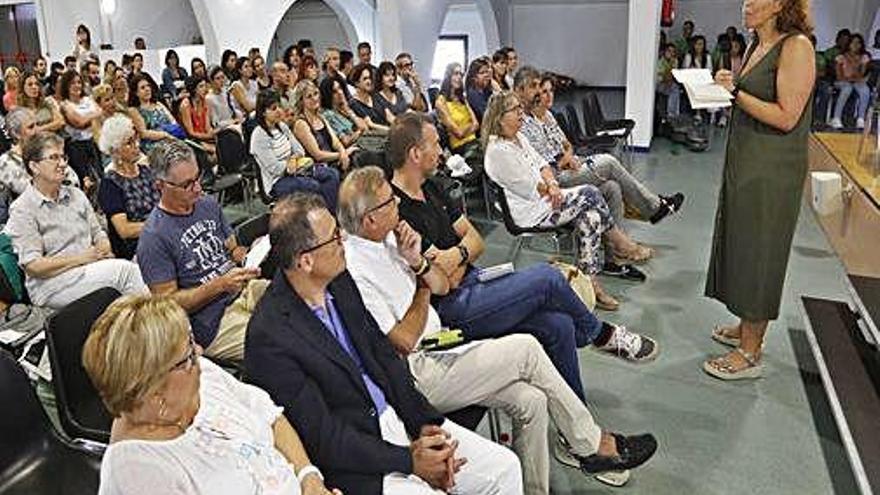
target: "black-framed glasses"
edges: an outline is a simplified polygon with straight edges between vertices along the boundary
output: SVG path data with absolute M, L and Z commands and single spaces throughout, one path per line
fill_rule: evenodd
M 169 372 L 181 369 L 187 371 L 193 368 L 197 364 L 198 358 L 198 354 L 196 351 L 196 346 L 193 335 L 191 333 L 189 337 L 188 351 L 185 357 L 175 363 L 170 367 Z
M 332 237 L 326 240 L 301 251 L 300 255 L 315 251 L 323 247 L 332 243 L 341 244 L 342 237 L 342 233 L 338 225 L 335 226 Z
M 52 155 L 45 156 L 38 161 L 42 161 L 41 162 L 45 161 L 49 161 L 57 163 L 61 162 L 68 163 L 68 156 L 62 153 L 50 154 Z
M 199 172 L 198 176 L 196 178 L 185 181 L 181 183 L 177 183 L 163 179 L 160 179 L 166 184 L 182 189 L 189 191 L 193 191 L 196 185 L 200 183 L 203 177 L 203 172 Z
M 368 214 L 379 210 L 391 204 L 392 203 L 396 203 L 398 199 L 397 195 L 392 194 L 388 199 L 379 204 L 368 209 L 365 213 Z
M 504 110 L 504 114 L 511 112 L 521 112 L 523 111 L 523 107 L 521 104 L 517 104 L 513 106 Z

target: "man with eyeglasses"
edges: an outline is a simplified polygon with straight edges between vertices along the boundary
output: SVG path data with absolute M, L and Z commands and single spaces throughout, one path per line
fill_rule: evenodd
M 245 333 L 250 315 L 269 282 L 265 280 L 257 280 L 259 269 L 238 267 L 243 261 L 248 249 L 239 245 L 223 214 L 221 207 L 213 198 L 203 196 L 200 182 L 201 176 L 193 151 L 181 141 L 166 141 L 156 146 L 150 155 L 150 165 L 156 177 L 160 196 L 159 202 L 146 221 L 139 240 L 136 258 L 146 283 L 154 294 L 169 294 L 188 312 L 196 340 L 204 349 L 207 356 L 225 360 L 242 361 Z
M 414 111 L 424 112 L 428 111 L 428 106 L 422 91 L 422 84 L 418 75 L 414 68 L 414 63 L 411 54 L 404 52 L 397 55 L 395 60 L 398 74 L 398 79 L 396 83 L 397 88 L 400 90 L 410 109 Z
M 415 387 L 404 361 L 400 359 L 365 307 L 354 281 L 347 271 L 343 243 L 346 238 L 319 196 L 297 193 L 281 200 L 272 211 L 269 236 L 279 269 L 251 321 L 246 341 L 245 368 L 250 381 L 267 391 L 301 435 L 307 451 L 325 476 L 326 483 L 350 494 L 425 495 L 446 492 L 455 485 L 454 494 L 522 494 L 520 465 L 512 452 L 444 419 Z
M 338 213 L 340 223 L 349 235 L 344 241 L 346 264 L 371 315 L 396 351 L 408 360 L 417 388 L 443 414 L 475 404 L 509 411 L 517 440 L 512 447 L 522 462 L 525 490 L 528 495 L 545 495 L 549 493 L 549 448 L 547 431 L 551 418 L 565 440 L 568 454 L 586 475 L 599 474 L 599 458 L 619 456 L 613 444 L 620 442 L 624 458 L 634 451 L 622 447 L 643 444 L 642 458 L 622 461 L 615 471 L 646 461 L 656 444 L 652 436 L 622 437 L 600 429 L 587 407 L 566 383 L 535 338 L 524 334 L 503 335 L 496 338 L 479 340 L 448 350 L 424 349 L 425 337 L 441 331 L 440 317 L 430 304 L 432 294 L 445 295 L 450 289 L 447 276 L 421 253 L 421 236 L 398 215 L 398 198 L 378 167 L 365 167 L 348 174 L 340 190 Z

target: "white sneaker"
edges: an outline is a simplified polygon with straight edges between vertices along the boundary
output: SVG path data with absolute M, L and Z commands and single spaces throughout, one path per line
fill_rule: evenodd
M 864 129 L 865 125 L 865 119 L 863 118 L 858 118 L 856 122 L 856 127 L 859 129 Z
M 830 126 L 834 129 L 840 129 L 843 127 L 841 119 L 837 118 L 833 118 L 830 122 Z
M 625 326 L 611 324 L 614 328 L 614 332 L 606 344 L 598 348 L 600 351 L 617 356 L 627 361 L 634 362 L 644 362 L 652 360 L 656 357 L 659 352 L 659 346 L 653 339 L 627 330 Z

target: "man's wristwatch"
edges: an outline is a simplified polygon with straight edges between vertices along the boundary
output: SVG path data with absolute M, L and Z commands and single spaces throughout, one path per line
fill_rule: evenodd
M 462 258 L 460 262 L 459 261 L 459 266 L 462 266 L 467 264 L 469 259 L 469 252 L 468 248 L 464 245 L 460 243 L 457 247 L 460 253 Z
M 738 86 L 734 85 L 734 86 L 730 93 L 732 94 L 733 98 L 732 102 L 733 100 L 734 104 L 740 91 L 740 89 Z

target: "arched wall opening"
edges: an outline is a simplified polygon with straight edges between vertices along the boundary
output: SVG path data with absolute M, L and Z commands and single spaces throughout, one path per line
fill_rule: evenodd
M 298 0 L 289 8 L 280 21 L 272 38 L 268 51 L 268 60 L 274 60 L 280 58 L 287 47 L 296 43 L 301 39 L 310 39 L 318 54 L 322 54 L 327 48 L 332 46 L 342 49 L 349 49 L 357 44 L 356 34 L 348 32 L 355 29 L 349 24 L 349 30 L 343 25 L 343 21 L 335 10 L 323 0 Z
M 499 46 L 498 26 L 491 4 L 488 0 L 470 0 L 466 1 L 453 1 L 449 3 L 434 47 L 431 65 L 431 80 L 441 79 L 447 64 L 454 61 L 466 66 L 473 59 L 483 55 L 490 54 Z

